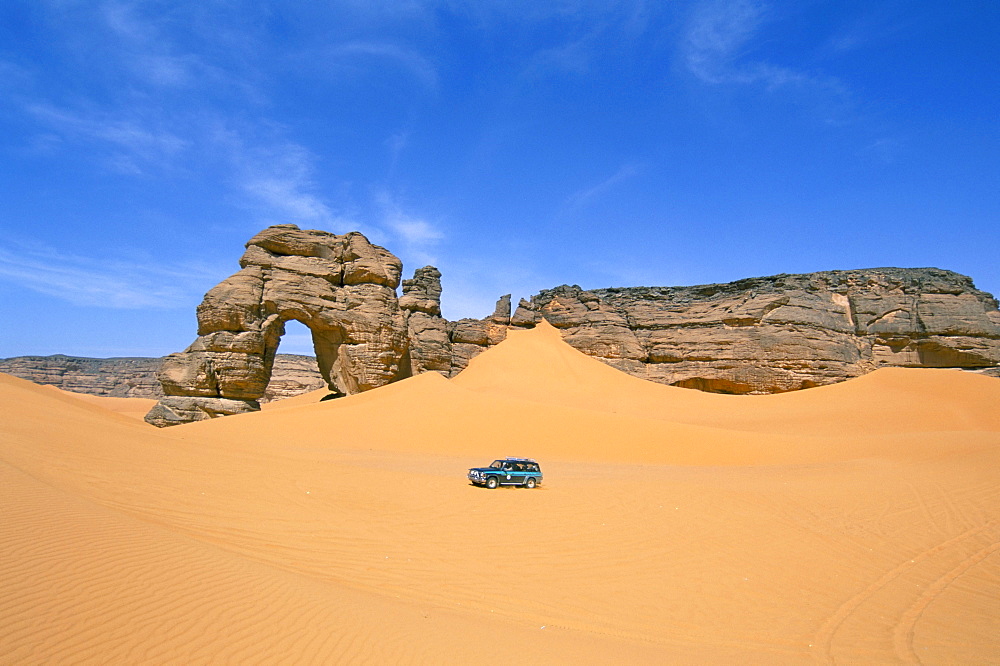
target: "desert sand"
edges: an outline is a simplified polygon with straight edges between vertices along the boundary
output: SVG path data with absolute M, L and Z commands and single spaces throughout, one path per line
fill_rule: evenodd
M 293 398 L 256 413 L 157 430 L 135 418 L 144 405 L 68 394 L 0 374 L 0 663 L 501 663 L 844 664 L 871 663 L 988 664 L 1000 659 L 1000 380 L 951 370 L 885 369 L 838 385 L 768 396 L 725 396 L 654 384 L 625 375 L 570 348 L 550 326 L 513 333 L 450 381 L 432 372 L 340 400 L 318 402 L 324 391 Z M 484 490 L 467 484 L 465 470 L 504 456 L 536 457 L 546 476 L 541 488 Z
M 151 408 L 157 403 L 157 399 L 145 398 L 130 398 L 98 396 L 67 391 L 53 386 L 44 386 L 48 389 L 63 395 L 96 405 L 113 412 L 137 419 L 142 420 Z

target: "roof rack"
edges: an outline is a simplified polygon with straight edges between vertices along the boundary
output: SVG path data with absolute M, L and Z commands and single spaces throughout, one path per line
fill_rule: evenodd
M 530 458 L 514 457 L 508 457 L 504 459 L 509 461 L 528 462 L 536 462 L 535 460 Z

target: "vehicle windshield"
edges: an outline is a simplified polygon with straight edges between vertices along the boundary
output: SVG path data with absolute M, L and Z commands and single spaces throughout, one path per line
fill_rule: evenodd
M 498 460 L 495 460 L 490 466 L 491 469 L 501 469 L 502 465 L 502 461 Z

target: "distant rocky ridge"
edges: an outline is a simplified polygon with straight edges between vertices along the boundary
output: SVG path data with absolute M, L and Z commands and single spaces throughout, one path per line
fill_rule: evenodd
M 343 235 L 276 224 L 248 240 L 239 271 L 211 289 L 197 309 L 198 337 L 185 351 L 165 357 L 157 375 L 164 394 L 146 419 L 159 427 L 258 409 L 274 378 L 276 351 L 287 320 L 296 319 L 312 330 L 319 376 L 335 395 L 357 393 L 426 371 L 455 376 L 478 354 L 503 340 L 511 328 L 532 327 L 543 319 L 560 329 L 566 342 L 583 352 L 633 375 L 665 384 L 733 394 L 782 392 L 830 384 L 886 366 L 953 368 L 1000 374 L 1000 314 L 995 298 L 975 288 L 971 278 L 941 269 L 880 268 L 752 278 L 729 283 L 686 287 L 641 287 L 588 290 L 566 284 L 521 301 L 512 314 L 510 295 L 502 297 L 490 317 L 448 321 L 441 316 L 441 273 L 432 266 L 417 269 L 411 279 L 401 280 L 401 260 L 356 232 Z
M 52 385 L 64 390 L 101 396 L 160 399 L 164 394 L 156 374 L 164 360 L 160 357 L 89 358 L 60 355 L 45 356 L 25 356 L 0 359 L 0 372 L 45 385 Z M 276 354 L 273 373 L 261 403 L 294 396 L 326 386 L 317 368 L 315 358 L 301 355 Z

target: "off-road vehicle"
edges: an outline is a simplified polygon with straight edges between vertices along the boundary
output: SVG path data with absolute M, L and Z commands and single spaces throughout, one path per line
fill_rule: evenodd
M 543 475 L 537 462 L 533 459 L 521 458 L 507 458 L 495 460 L 489 467 L 473 468 L 468 471 L 468 478 L 472 484 L 492 489 L 500 485 L 522 486 L 529 488 L 533 488 L 542 483 Z

